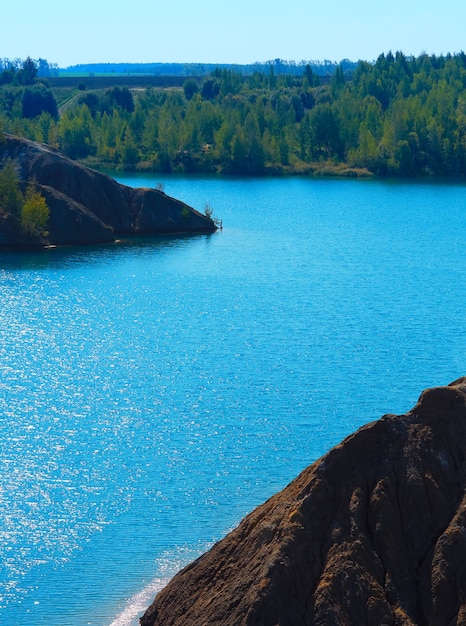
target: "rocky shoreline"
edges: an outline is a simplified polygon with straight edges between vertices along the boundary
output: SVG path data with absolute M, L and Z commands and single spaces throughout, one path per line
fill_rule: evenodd
M 42 247 L 46 245 L 74 245 L 108 243 L 123 235 L 152 235 L 169 234 L 212 233 L 218 230 L 213 220 L 181 202 L 156 189 L 138 188 L 134 189 L 118 183 L 107 175 L 79 164 L 49 146 L 6 134 L 0 145 L 0 169 L 9 158 L 14 164 L 21 187 L 31 186 L 45 198 L 50 212 L 47 228 L 48 234 L 44 242 L 23 234 L 6 216 L 0 216 L 0 248 L 21 248 Z

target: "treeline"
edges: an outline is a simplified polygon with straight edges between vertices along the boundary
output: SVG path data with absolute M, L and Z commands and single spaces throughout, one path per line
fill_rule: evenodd
M 218 68 L 202 80 L 186 79 L 183 89 L 159 90 L 151 88 L 138 92 L 118 87 L 102 92 L 84 92 L 75 97 L 74 106 L 65 109 L 59 118 L 44 109 L 37 117 L 26 119 L 18 108 L 4 109 L 0 119 L 4 130 L 54 145 L 73 158 L 85 159 L 110 167 L 137 168 L 158 171 L 217 172 L 260 175 L 268 173 L 320 171 L 365 169 L 380 175 L 412 176 L 421 175 L 466 175 L 466 54 L 408 57 L 398 52 L 380 55 L 375 63 L 361 62 L 350 76 L 340 64 L 330 80 L 324 83 L 310 65 L 304 66 L 300 75 L 276 74 L 272 64 L 268 69 L 246 76 L 231 70 Z
M 21 71 L 25 63 L 33 62 L 37 76 L 42 77 L 48 77 L 57 76 L 59 72 L 58 64 L 54 63 L 50 63 L 45 59 L 40 58 L 36 60 L 32 60 L 29 56 L 25 61 L 19 58 L 12 59 L 6 58 L 0 58 L 0 73 L 4 71 L 16 73 Z
M 250 64 L 220 64 L 198 63 L 104 63 L 80 64 L 59 69 L 59 76 L 82 74 L 94 75 L 117 74 L 142 74 L 158 76 L 181 76 L 188 77 L 209 75 L 217 69 L 228 70 L 246 76 L 261 72 L 268 72 L 271 67 L 276 75 L 284 74 L 289 75 L 302 75 L 304 69 L 308 64 L 316 74 L 323 76 L 331 76 L 340 64 L 345 72 L 352 72 L 358 66 L 356 62 L 345 59 L 338 63 L 329 60 L 319 61 L 305 61 L 297 62 L 278 59 L 262 62 L 257 62 Z

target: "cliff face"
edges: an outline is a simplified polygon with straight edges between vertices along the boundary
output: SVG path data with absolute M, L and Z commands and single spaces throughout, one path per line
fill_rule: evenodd
M 419 625 L 439 626 L 466 624 L 466 377 L 446 386 L 425 391 L 414 408 L 404 416 L 388 415 L 362 428 L 304 471 L 290 485 L 247 516 L 236 529 L 196 561 L 177 574 L 141 618 L 141 626 L 275 626 L 326 625 L 344 626 Z
M 56 245 L 112 242 L 118 235 L 129 234 L 211 233 L 217 230 L 213 221 L 185 204 L 154 189 L 134 189 L 118 183 L 108 176 L 74 162 L 48 146 L 5 134 L 5 143 L 0 145 L 0 168 L 8 158 L 13 160 L 21 182 L 31 184 L 45 197 L 50 210 L 48 242 Z M 0 220 L 0 246 L 5 247 L 25 244 L 25 238 L 12 230 L 4 220 Z

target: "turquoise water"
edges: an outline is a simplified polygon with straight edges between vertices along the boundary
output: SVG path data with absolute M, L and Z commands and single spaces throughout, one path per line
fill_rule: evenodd
M 140 177 L 118 175 L 124 183 L 149 187 L 163 181 L 166 192 L 202 210 L 207 201 L 224 224 L 223 231 L 207 236 L 127 240 L 103 247 L 54 249 L 35 254 L 0 253 L 0 623 L 9 626 L 132 626 L 166 579 L 231 529 L 245 514 L 294 478 L 297 473 L 358 427 L 388 412 L 401 413 L 413 406 L 424 387 L 447 383 L 465 374 L 466 242 L 466 187 L 462 184 L 292 179 L 265 180 Z

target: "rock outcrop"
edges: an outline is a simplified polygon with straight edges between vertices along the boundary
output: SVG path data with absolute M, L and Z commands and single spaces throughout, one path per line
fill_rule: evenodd
M 0 169 L 7 159 L 12 159 L 22 187 L 31 184 L 45 197 L 50 210 L 48 243 L 56 245 L 102 243 L 114 241 L 116 237 L 126 234 L 147 234 L 210 233 L 217 230 L 213 220 L 198 212 L 187 205 L 155 189 L 134 189 L 118 183 L 109 176 L 81 165 L 48 146 L 6 134 L 5 141 L 0 144 Z M 0 247 L 22 246 L 35 243 L 17 231 L 4 219 L 0 219 Z
M 197 560 L 176 575 L 160 593 L 141 619 L 141 626 L 302 626 L 419 625 L 440 626 L 466 624 L 466 377 L 447 386 L 425 390 L 413 410 L 402 416 L 388 415 L 362 428 L 304 471 L 287 487 L 248 515 L 238 527 Z

